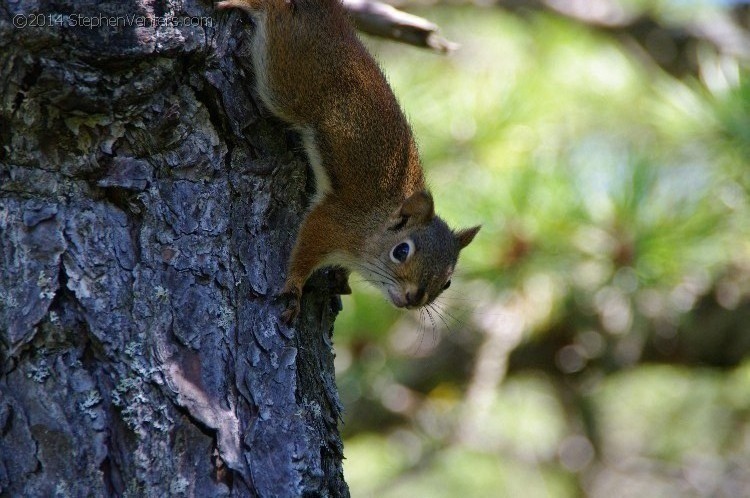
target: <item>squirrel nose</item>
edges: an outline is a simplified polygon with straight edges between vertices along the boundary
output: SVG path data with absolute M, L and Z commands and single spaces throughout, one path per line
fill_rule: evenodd
M 415 290 L 411 291 L 411 290 L 406 292 L 405 296 L 408 306 L 417 306 L 421 304 L 425 295 L 425 291 L 424 287 L 420 287 Z

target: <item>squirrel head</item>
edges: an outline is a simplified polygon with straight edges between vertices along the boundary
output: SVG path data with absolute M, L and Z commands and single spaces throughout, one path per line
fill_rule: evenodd
M 418 191 L 405 200 L 389 217 L 386 227 L 364 257 L 362 268 L 366 278 L 377 286 L 396 307 L 414 309 L 424 306 L 435 300 L 450 284 L 460 251 L 471 242 L 479 230 L 480 226 L 454 231 L 440 218 L 435 215 L 432 196 L 426 191 Z

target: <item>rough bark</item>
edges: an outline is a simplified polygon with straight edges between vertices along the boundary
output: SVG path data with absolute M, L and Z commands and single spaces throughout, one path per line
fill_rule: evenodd
M 305 294 L 301 319 L 296 330 L 279 322 L 282 305 L 274 297 L 282 285 L 286 260 L 312 184 L 296 137 L 255 105 L 246 32 L 253 27 L 236 14 L 217 16 L 208 1 L 48 2 L 0 3 L 0 496 L 169 496 L 348 496 L 341 468 L 341 444 L 337 429 L 340 410 L 333 375 L 331 333 L 337 306 L 324 285 Z M 197 26 L 150 22 L 171 16 L 214 17 Z M 123 21 L 117 26 L 83 27 L 84 17 Z M 146 26 L 136 26 L 133 15 L 146 20 Z

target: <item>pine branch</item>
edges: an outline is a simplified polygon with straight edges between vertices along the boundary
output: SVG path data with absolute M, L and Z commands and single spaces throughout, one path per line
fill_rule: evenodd
M 444 38 L 437 33 L 439 29 L 437 25 L 425 19 L 399 10 L 387 4 L 371 0 L 343 0 L 345 7 L 352 15 L 357 28 L 364 32 L 372 35 L 390 39 L 420 47 L 428 48 L 442 53 L 446 53 L 456 49 L 459 45 Z

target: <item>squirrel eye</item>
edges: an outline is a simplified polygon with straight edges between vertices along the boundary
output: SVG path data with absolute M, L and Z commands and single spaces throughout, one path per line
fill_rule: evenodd
M 442 289 L 445 290 L 449 288 L 451 284 L 451 280 L 447 280 Z
M 402 263 L 406 261 L 410 256 L 413 252 L 414 248 L 413 242 L 409 241 L 405 241 L 400 243 L 393 247 L 390 253 L 390 257 L 393 262 L 398 263 Z

